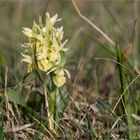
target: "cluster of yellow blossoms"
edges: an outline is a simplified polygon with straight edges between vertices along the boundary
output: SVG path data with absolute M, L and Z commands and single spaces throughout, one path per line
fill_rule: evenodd
M 57 13 L 56 15 L 52 17 L 47 13 L 46 16 L 46 21 L 45 26 L 43 26 L 41 17 L 39 21 L 39 25 L 35 22 L 33 23 L 33 27 L 32 29 L 28 28 L 23 28 L 23 33 L 28 37 L 29 41 L 29 42 L 22 45 L 24 47 L 25 47 L 24 53 L 21 53 L 23 57 L 22 60 L 22 61 L 27 63 L 28 65 L 28 72 L 30 72 L 34 69 L 35 65 L 36 65 L 39 70 L 46 72 L 47 75 L 51 74 L 52 76 L 53 74 L 52 80 L 53 78 L 53 83 L 58 87 L 62 86 L 66 81 L 65 73 L 66 74 L 67 74 L 69 78 L 70 76 L 69 72 L 65 69 L 62 67 L 64 67 L 65 59 L 65 52 L 68 50 L 65 48 L 64 47 L 67 42 L 67 40 L 66 39 L 63 43 L 62 41 L 63 37 L 63 26 L 57 28 L 54 26 L 56 22 L 62 20 L 57 18 Z

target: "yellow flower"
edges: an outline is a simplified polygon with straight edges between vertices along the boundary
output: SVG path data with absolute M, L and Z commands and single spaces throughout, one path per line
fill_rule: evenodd
M 37 41 L 36 44 L 36 53 L 39 53 L 41 51 L 42 47 L 42 43 L 39 41 Z
M 53 64 L 49 62 L 46 58 L 43 58 L 37 61 L 38 67 L 39 69 L 45 72 L 46 72 L 51 69 L 53 65 L 51 65 Z
M 65 74 L 63 70 L 56 70 L 55 72 L 55 76 L 53 78 L 53 83 L 58 87 L 59 87 L 63 86 L 66 81 L 66 79 L 64 75 Z
M 50 50 L 49 55 L 49 60 L 52 62 L 54 62 L 58 59 L 59 53 L 58 49 L 55 47 L 54 47 L 50 48 L 49 52 Z
M 36 44 L 36 53 L 37 55 L 41 53 L 45 54 L 43 53 L 45 53 L 46 56 L 47 53 L 47 49 L 48 51 L 47 46 L 44 45 L 41 41 L 37 41 Z

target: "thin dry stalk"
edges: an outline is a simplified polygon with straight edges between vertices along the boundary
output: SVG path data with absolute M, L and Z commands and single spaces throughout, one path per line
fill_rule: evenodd
M 121 121 L 121 118 L 125 116 L 123 115 L 119 117 L 118 117 L 114 124 L 113 125 L 111 129 L 113 130 L 119 121 Z
M 79 9 L 74 0 L 72 0 L 72 2 L 79 16 L 84 20 L 97 31 L 108 41 L 111 45 L 116 46 L 116 43 L 104 32 L 98 27 L 88 19 L 81 13 Z

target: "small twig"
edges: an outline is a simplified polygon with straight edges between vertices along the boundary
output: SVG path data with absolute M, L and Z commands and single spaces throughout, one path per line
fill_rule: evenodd
M 119 117 L 118 117 L 114 124 L 113 125 L 111 129 L 113 130 L 119 121 L 121 121 L 121 117 L 122 118 L 125 116 L 123 115 Z
M 105 33 L 93 23 L 82 14 L 79 9 L 74 0 L 72 0 L 72 2 L 79 16 L 84 20 L 96 30 L 105 38 L 108 42 L 114 46 L 117 44 Z

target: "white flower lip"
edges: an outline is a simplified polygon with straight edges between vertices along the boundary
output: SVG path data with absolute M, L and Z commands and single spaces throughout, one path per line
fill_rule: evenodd
M 23 31 L 22 31 L 26 36 L 30 38 L 33 37 L 33 33 L 31 29 L 26 27 L 23 27 Z

